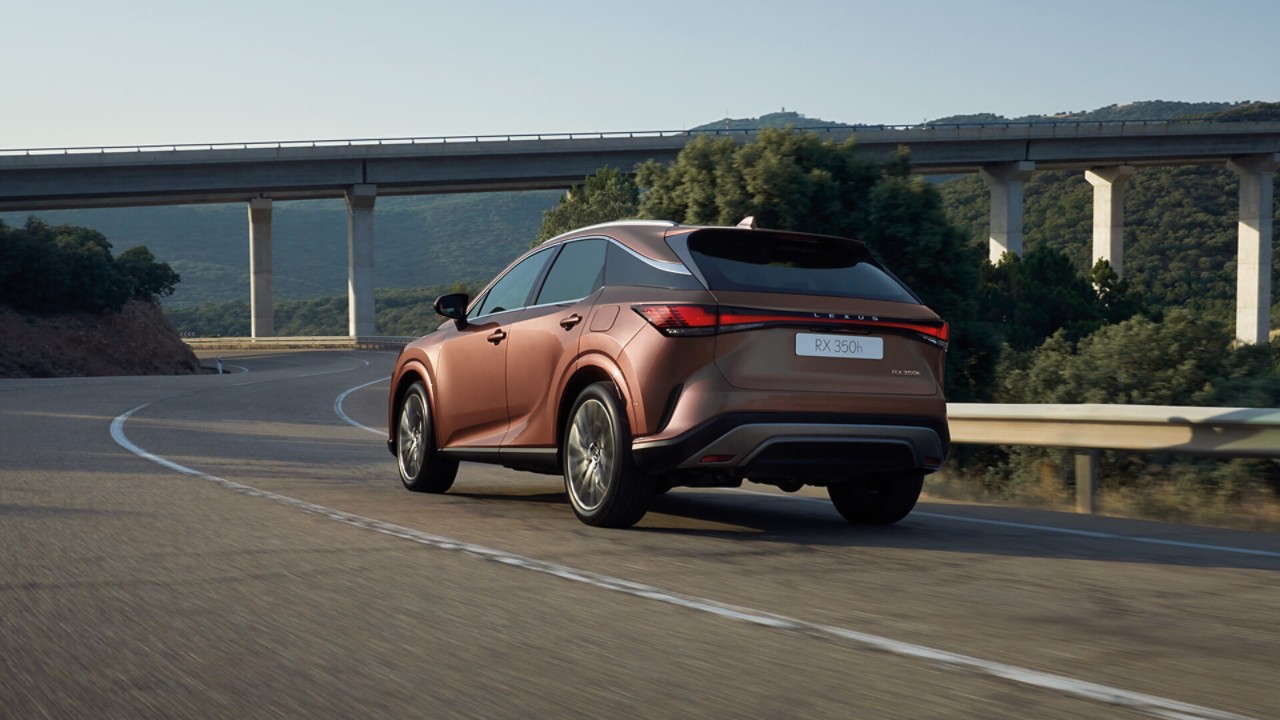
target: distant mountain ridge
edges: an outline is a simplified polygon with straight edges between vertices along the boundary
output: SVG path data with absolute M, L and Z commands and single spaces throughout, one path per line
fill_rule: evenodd
M 1156 100 L 1135 102 L 1122 105 L 1115 104 L 1089 111 L 1067 111 L 1051 114 L 1029 115 L 1011 118 L 1002 115 L 990 113 L 958 114 L 925 121 L 921 124 L 1039 123 L 1064 122 L 1097 122 L 1190 119 L 1207 118 L 1212 115 L 1222 115 L 1221 119 L 1250 119 L 1249 115 L 1259 107 L 1273 104 L 1250 101 L 1228 102 L 1188 102 Z M 799 129 L 825 127 L 861 127 L 864 123 L 848 123 L 808 117 L 801 113 L 784 109 L 779 112 L 769 113 L 757 117 L 737 118 L 726 118 L 694 127 L 693 131 L 722 130 L 752 130 L 771 128 L 793 127 Z
M 960 124 L 1014 122 L 1023 123 L 1077 122 L 1093 121 L 1100 122 L 1184 119 L 1218 113 L 1256 104 L 1251 101 L 1233 102 L 1185 102 L 1156 100 L 1152 101 L 1141 101 L 1120 105 L 1115 104 L 1088 111 L 1067 111 L 1046 115 L 1030 115 L 1012 118 L 990 113 L 984 113 L 949 116 L 928 121 L 928 124 Z

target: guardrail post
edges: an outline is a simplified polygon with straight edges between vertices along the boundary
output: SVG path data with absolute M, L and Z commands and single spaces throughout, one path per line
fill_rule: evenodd
M 1101 451 L 1096 449 L 1077 449 L 1075 453 L 1075 461 L 1076 509 L 1078 513 L 1092 514 L 1096 512 L 1095 489 L 1099 476 Z

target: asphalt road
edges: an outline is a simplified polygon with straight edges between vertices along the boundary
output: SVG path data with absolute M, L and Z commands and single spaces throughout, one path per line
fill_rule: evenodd
M 302 352 L 222 357 L 232 374 L 221 376 L 0 381 L 0 717 L 883 718 L 1280 717 L 1280 538 L 1273 535 L 928 501 L 897 527 L 849 527 L 819 495 L 785 495 L 749 485 L 742 491 L 673 491 L 634 530 L 598 530 L 574 519 L 557 478 L 465 464 L 451 493 L 428 497 L 403 491 L 381 435 L 392 353 Z

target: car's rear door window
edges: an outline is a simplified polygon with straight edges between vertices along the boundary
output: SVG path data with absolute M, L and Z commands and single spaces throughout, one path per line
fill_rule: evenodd
M 687 239 L 687 250 L 710 290 L 771 292 L 849 297 L 911 303 L 920 302 L 901 282 L 877 265 L 861 242 L 833 237 L 789 234 L 755 230 L 703 230 L 692 233 Z
M 602 239 L 587 239 L 566 243 L 555 260 L 534 304 L 551 304 L 578 300 L 591 294 L 602 286 L 607 242 Z

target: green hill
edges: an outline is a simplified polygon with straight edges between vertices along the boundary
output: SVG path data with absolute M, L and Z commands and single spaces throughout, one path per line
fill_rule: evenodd
M 783 109 L 779 112 L 765 114 L 758 117 L 748 118 L 727 118 L 695 127 L 693 131 L 724 130 L 754 130 L 766 128 L 776 128 L 793 127 L 799 129 L 825 127 L 851 127 L 844 123 L 813 118 L 809 118 L 800 113 Z

